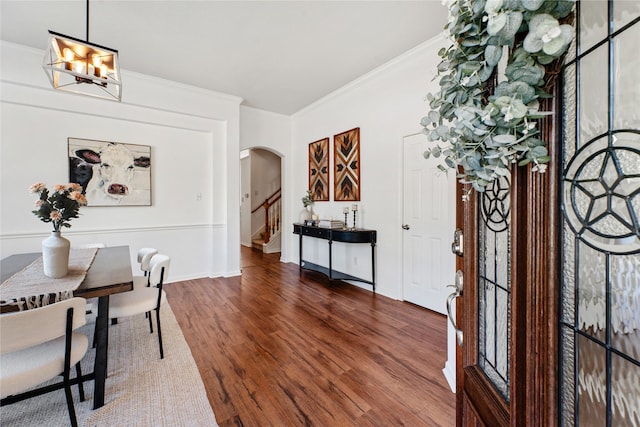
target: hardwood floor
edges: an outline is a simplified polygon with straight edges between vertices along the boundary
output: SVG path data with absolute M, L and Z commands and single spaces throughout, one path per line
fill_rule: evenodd
M 311 272 L 300 273 L 297 264 L 279 263 L 279 256 L 269 255 L 243 248 L 241 277 L 200 279 L 174 283 L 165 286 L 169 301 L 197 363 L 218 422 L 222 426 L 455 426 L 455 395 L 450 391 L 442 372 L 446 357 L 446 317 L 407 303 L 392 300 L 339 281 L 329 282 L 324 276 Z

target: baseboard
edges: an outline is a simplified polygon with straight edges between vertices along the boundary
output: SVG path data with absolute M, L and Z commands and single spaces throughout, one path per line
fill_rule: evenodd
M 452 392 L 456 394 L 456 370 L 455 363 L 451 363 L 450 361 L 447 361 L 442 371 L 449 385 Z

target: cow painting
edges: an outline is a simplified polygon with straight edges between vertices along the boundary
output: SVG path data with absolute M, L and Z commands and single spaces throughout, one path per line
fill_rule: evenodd
M 151 163 L 150 154 L 150 147 L 146 146 L 69 138 L 69 172 L 70 182 L 75 182 L 81 185 L 89 206 L 136 205 L 151 205 L 150 170 Z

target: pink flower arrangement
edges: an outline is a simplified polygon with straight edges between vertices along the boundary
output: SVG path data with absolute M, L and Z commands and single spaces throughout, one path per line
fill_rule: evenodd
M 44 222 L 52 222 L 54 231 L 60 231 L 60 227 L 71 227 L 70 219 L 79 217 L 79 207 L 87 204 L 85 196 L 82 193 L 82 188 L 78 183 L 58 184 L 53 187 L 53 192 L 50 193 L 45 184 L 41 182 L 37 182 L 29 187 L 30 192 L 39 196 L 35 203 L 36 210 L 31 211 Z

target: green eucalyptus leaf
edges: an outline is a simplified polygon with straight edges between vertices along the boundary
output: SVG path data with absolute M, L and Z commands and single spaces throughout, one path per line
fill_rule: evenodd
M 554 56 L 546 55 L 539 55 L 538 57 L 538 61 L 540 64 L 547 65 L 554 61 L 556 59 Z
M 494 66 L 489 64 L 490 65 L 484 66 L 479 70 L 478 76 L 482 82 L 486 82 L 492 75 L 495 68 Z
M 564 18 L 572 12 L 575 5 L 575 0 L 558 0 L 556 6 L 554 10 L 553 15 L 558 18 Z
M 503 49 L 501 46 L 488 45 L 485 49 L 484 56 L 488 64 L 492 66 L 496 66 L 499 62 L 502 57 Z
M 446 165 L 451 168 L 455 168 L 456 167 L 454 162 L 450 157 L 446 157 L 445 160 L 444 159 Z
M 523 42 L 523 47 L 527 52 L 534 53 L 540 51 L 543 47 L 543 43 L 541 37 L 537 36 L 530 32 L 525 38 Z
M 470 169 L 475 170 L 479 170 L 481 167 L 480 161 L 474 157 L 469 157 L 465 160 L 468 165 Z
M 545 0 L 520 0 L 523 7 L 528 10 L 533 11 L 534 11 L 540 8 L 545 2 Z
M 482 13 L 484 11 L 487 0 L 478 0 L 471 3 L 472 8 L 474 15 L 478 15 Z
M 479 39 L 470 37 L 469 38 L 465 38 L 461 43 L 462 46 L 471 47 L 476 46 L 478 46 L 482 43 L 481 42 Z
M 477 192 L 482 193 L 484 192 L 486 188 L 487 182 L 483 182 L 482 180 L 477 180 L 479 181 L 475 181 L 471 182 L 472 185 Z
M 435 132 L 441 137 L 446 138 L 449 132 L 449 128 L 445 125 L 440 125 L 436 128 Z
M 534 146 L 531 151 L 531 155 L 535 158 L 544 157 L 548 155 L 548 152 L 545 146 Z
M 447 71 L 450 67 L 450 62 L 448 61 L 442 61 L 438 64 L 437 68 L 438 72 L 443 72 Z
M 492 139 L 496 142 L 502 145 L 506 145 L 515 142 L 516 138 L 514 135 L 508 134 L 504 134 L 500 135 L 494 135 Z
M 518 11 L 510 11 L 505 14 L 505 22 L 501 29 L 494 33 L 487 31 L 490 35 L 495 35 L 499 36 L 502 40 L 499 44 L 507 45 L 511 45 L 513 40 L 521 25 L 523 20 L 523 14 Z
M 482 180 L 486 181 L 487 182 L 491 182 L 493 179 L 492 174 L 487 172 L 486 169 L 482 168 L 482 169 L 476 171 L 476 175 Z
M 484 10 L 487 14 L 491 15 L 496 13 L 502 9 L 504 2 L 504 0 L 486 0 L 485 7 L 484 5 Z
M 482 63 L 479 61 L 468 61 L 464 63 L 459 67 L 465 74 L 470 74 L 477 71 L 482 67 Z
M 507 25 L 508 17 L 506 13 L 498 13 L 494 15 L 490 15 L 488 20 L 487 29 L 488 34 L 492 35 L 496 35 Z

